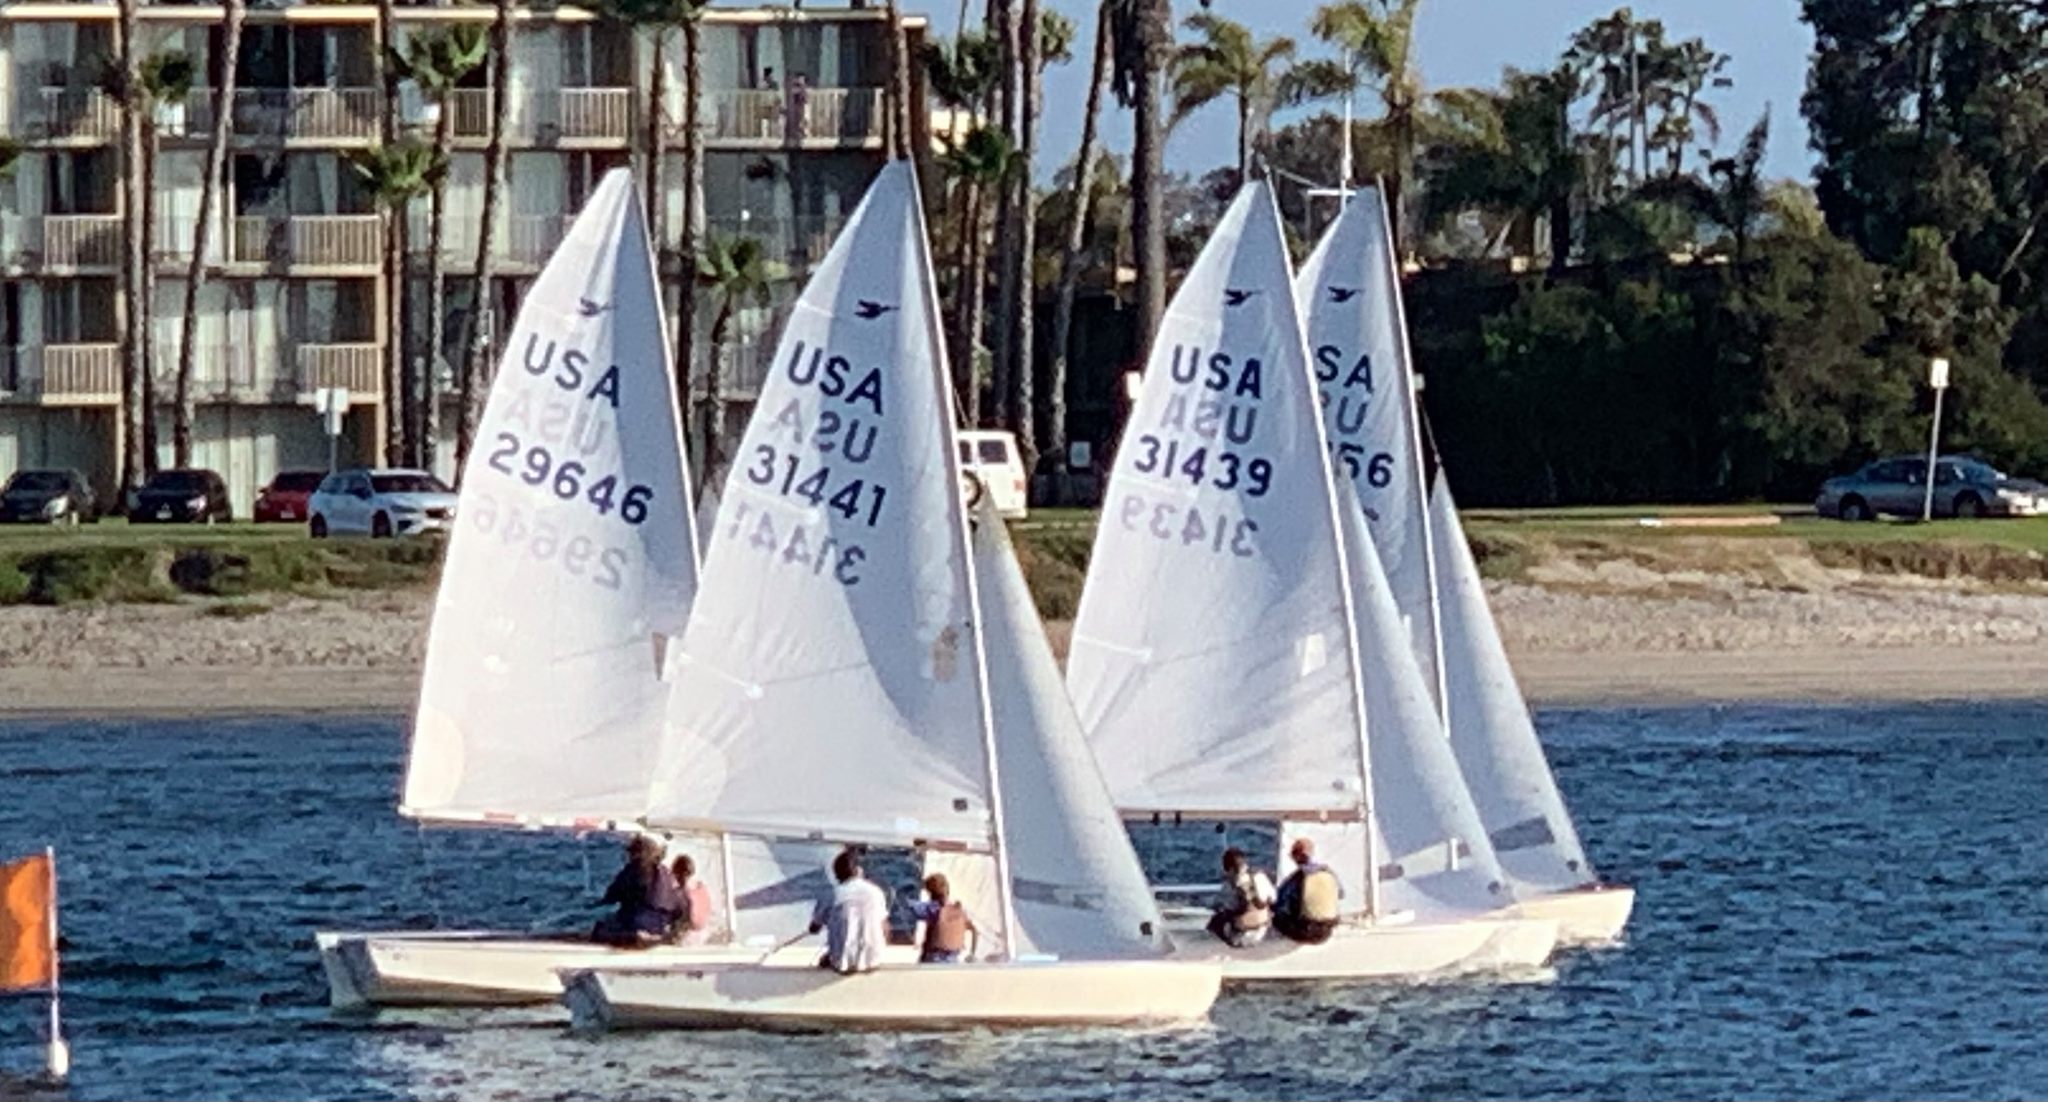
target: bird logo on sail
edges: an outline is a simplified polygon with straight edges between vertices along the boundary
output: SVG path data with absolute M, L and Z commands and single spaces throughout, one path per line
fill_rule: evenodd
M 1343 304 L 1358 296 L 1360 289 L 1334 286 L 1326 287 L 1332 303 Z
M 880 317 L 897 307 L 869 300 L 858 300 L 855 312 L 856 317 L 866 320 L 872 320 Z
M 1225 307 L 1235 307 L 1243 304 L 1252 297 L 1260 292 L 1256 289 L 1245 290 L 1233 289 L 1225 289 Z
M 612 308 L 610 303 L 600 303 L 594 300 L 582 297 L 578 302 L 578 312 L 580 316 L 587 318 L 594 318 L 603 312 Z

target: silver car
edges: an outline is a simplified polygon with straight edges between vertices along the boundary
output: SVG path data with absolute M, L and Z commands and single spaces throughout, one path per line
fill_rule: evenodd
M 2048 514 L 2048 485 L 2033 480 L 2012 478 L 1973 457 L 1948 455 L 1938 461 L 1932 500 L 1934 517 L 2034 516 Z M 1873 461 L 1851 475 L 1829 479 L 1823 484 L 1815 503 L 1818 514 L 1848 521 L 1870 520 L 1880 515 L 1920 516 L 1927 496 L 1925 457 L 1897 457 Z
M 352 534 L 383 538 L 445 529 L 452 525 L 457 498 L 455 493 L 429 472 L 402 469 L 342 470 L 326 477 L 308 500 L 309 534 L 316 539 L 333 535 Z

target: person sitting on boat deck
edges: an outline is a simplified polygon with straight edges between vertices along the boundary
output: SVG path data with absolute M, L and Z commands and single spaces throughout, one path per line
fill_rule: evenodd
M 934 873 L 925 879 L 924 886 L 929 898 L 914 904 L 912 910 L 916 920 L 925 924 L 925 934 L 919 963 L 953 963 L 972 958 L 978 953 L 979 931 L 962 905 L 950 898 L 950 885 L 945 875 Z
M 674 880 L 679 887 L 682 909 L 672 927 L 671 940 L 682 945 L 705 945 L 710 939 L 714 918 L 709 888 L 696 874 L 693 858 L 685 854 L 677 856 L 671 867 Z
M 1226 848 L 1222 856 L 1223 888 L 1208 927 L 1210 933 L 1233 947 L 1244 948 L 1257 944 L 1264 939 L 1272 923 L 1276 890 L 1266 873 L 1250 865 L 1239 848 Z
M 1292 844 L 1290 855 L 1297 868 L 1279 887 L 1273 915 L 1273 926 L 1283 935 L 1298 942 L 1317 944 L 1327 941 L 1336 926 L 1339 913 L 1338 901 L 1343 897 L 1343 888 L 1336 874 L 1326 865 L 1315 859 L 1313 843 L 1308 838 L 1298 838 Z
M 640 947 L 655 944 L 666 938 L 683 906 L 682 895 L 669 869 L 662 864 L 663 844 L 652 836 L 635 834 L 627 843 L 627 862 L 614 877 L 599 905 L 617 905 L 615 913 L 598 922 L 592 932 L 592 940 L 623 947 Z
M 835 857 L 832 868 L 836 883 L 830 897 L 819 902 L 809 927 L 809 933 L 827 932 L 827 948 L 818 965 L 844 974 L 871 971 L 878 965 L 887 938 L 888 900 L 881 887 L 864 878 L 857 851 L 848 847 Z

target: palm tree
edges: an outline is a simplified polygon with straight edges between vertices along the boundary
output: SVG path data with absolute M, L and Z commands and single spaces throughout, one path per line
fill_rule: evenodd
M 150 462 L 144 444 L 149 414 L 145 384 L 148 338 L 144 305 L 147 254 L 141 225 L 145 194 L 141 168 L 144 156 L 143 121 L 130 95 L 141 83 L 139 0 L 118 0 L 119 58 L 112 79 L 123 108 L 121 116 L 124 257 L 121 282 L 121 310 L 125 341 L 123 353 L 123 407 L 122 490 L 124 497 L 138 488 L 146 478 Z
M 447 160 L 436 148 L 411 138 L 404 138 L 350 156 L 350 166 L 384 219 L 386 258 L 404 258 L 409 244 L 408 213 L 415 200 L 430 193 L 445 175 Z M 411 396 L 406 373 L 407 352 L 413 344 L 404 306 L 403 283 L 392 283 L 385 296 L 387 344 L 384 383 L 387 403 Z M 410 400 L 401 403 L 402 415 L 387 422 L 386 463 L 394 467 L 403 464 L 412 449 L 412 413 Z
M 1431 151 L 1432 170 L 1427 193 L 1432 220 L 1475 207 L 1531 224 L 1539 217 L 1548 217 L 1552 271 L 1561 271 L 1569 264 L 1573 243 L 1573 201 L 1584 192 L 1588 164 L 1575 143 L 1568 112 L 1583 92 L 1583 76 L 1569 62 L 1548 73 L 1527 74 L 1509 70 L 1501 92 L 1456 97 L 1467 126 L 1457 140 Z
M 495 331 L 493 287 L 497 221 L 506 181 L 507 139 L 511 99 L 510 82 L 516 0 L 497 0 L 488 48 L 491 52 L 490 84 L 492 107 L 489 138 L 485 156 L 485 191 L 474 271 L 475 300 L 465 322 L 459 373 L 459 395 L 455 468 L 459 476 L 468 455 L 478 420 L 492 337 Z
M 1135 334 L 1140 357 L 1152 346 L 1165 306 L 1166 267 L 1163 151 L 1166 137 L 1161 82 L 1169 62 L 1172 33 L 1171 0 L 1111 0 L 1114 58 L 1111 82 L 1120 105 L 1133 109 L 1133 144 L 1131 174 L 1131 225 L 1137 273 Z
M 1652 180 L 1638 192 L 1642 198 L 1674 204 L 1721 228 L 1727 234 L 1728 252 L 1737 286 L 1746 287 L 1753 242 L 1773 206 L 1772 188 L 1761 167 L 1769 144 L 1770 119 L 1768 110 L 1749 131 L 1736 155 L 1715 160 L 1708 168 L 1709 183 L 1690 176 L 1670 176 Z
M 236 90 L 239 49 L 246 13 L 246 0 L 224 0 L 224 20 L 221 52 L 217 62 L 220 78 L 216 89 L 205 176 L 202 183 L 184 291 L 182 324 L 174 387 L 173 462 L 180 469 L 192 465 L 192 423 L 197 413 L 190 388 L 196 359 L 199 297 L 208 269 L 208 249 L 213 239 L 213 226 L 226 167 L 228 146 L 233 126 L 233 102 Z
M 766 307 L 777 273 L 775 265 L 768 261 L 760 241 L 749 237 L 729 238 L 710 236 L 699 260 L 697 281 L 716 296 L 718 305 L 710 334 L 711 352 L 707 365 L 705 385 L 698 409 L 703 450 L 700 468 L 707 480 L 723 466 L 724 383 L 723 372 L 727 358 L 731 323 L 737 308 L 748 303 Z
M 180 51 L 163 51 L 146 56 L 139 64 L 139 81 L 125 98 L 131 111 L 140 112 L 142 137 L 140 226 L 138 244 L 143 260 L 140 270 L 139 312 L 134 331 L 142 345 L 140 398 L 143 406 L 142 435 L 146 472 L 155 470 L 157 451 L 156 355 L 154 345 L 154 304 L 156 237 L 156 177 L 162 135 L 160 113 L 171 106 L 182 110 L 191 96 L 198 72 L 190 56 Z
M 1017 436 L 1028 469 L 1038 450 L 1033 427 L 1033 322 L 1036 203 L 1030 172 L 1036 150 L 1036 124 L 1042 101 L 1042 78 L 1045 64 L 1070 59 L 1073 25 L 1053 11 L 1042 17 L 1036 0 L 1019 0 L 1015 8 L 1006 10 L 1006 18 L 1015 17 L 1005 32 L 1006 51 L 1010 57 L 1005 84 L 1012 89 L 1011 108 L 1008 112 L 1016 153 L 1001 184 L 997 327 L 993 378 L 998 420 Z
M 1074 162 L 1071 206 L 1062 237 L 1051 345 L 1051 358 L 1046 388 L 1046 415 L 1043 422 L 1044 450 L 1062 458 L 1056 468 L 1063 478 L 1066 468 L 1066 377 L 1070 352 L 1072 320 L 1079 266 L 1091 207 L 1093 168 L 1096 159 L 1097 127 L 1103 93 L 1112 60 L 1113 44 L 1110 31 L 1110 0 L 1103 0 L 1097 12 L 1094 48 L 1079 148 Z
M 475 24 L 454 24 L 413 36 L 396 58 L 404 79 L 411 81 L 437 108 L 434 135 L 435 158 L 445 167 L 452 156 L 455 115 L 453 95 L 460 83 L 484 61 L 488 46 L 484 29 Z M 411 461 L 429 472 L 435 468 L 439 431 L 438 369 L 445 352 L 445 253 L 447 171 L 441 171 L 431 180 L 429 240 L 427 259 L 428 324 L 425 350 L 413 381 L 415 428 Z
M 683 162 L 684 183 L 681 223 L 677 235 L 680 273 L 676 319 L 675 369 L 678 373 L 679 401 L 687 402 L 692 363 L 695 353 L 698 315 L 697 284 L 690 274 L 698 266 L 705 216 L 703 136 L 701 131 L 703 80 L 703 50 L 701 16 L 707 1 L 689 4 L 682 25 L 684 47 Z
M 1385 111 L 1380 125 L 1392 154 L 1391 170 L 1382 179 L 1397 245 L 1403 225 L 1403 202 L 1418 140 L 1423 96 L 1420 78 L 1413 62 L 1414 26 L 1422 0 L 1340 0 L 1318 8 L 1311 23 L 1312 34 L 1339 50 L 1344 60 L 1339 64 L 1322 63 L 1305 66 L 1291 83 L 1289 99 L 1321 98 L 1376 87 Z
M 387 466 L 400 466 L 410 449 L 409 429 L 412 417 L 404 386 L 407 348 L 403 330 L 403 301 L 408 268 L 403 249 L 403 230 L 386 221 L 387 244 L 383 277 L 386 300 L 386 328 L 382 410 L 384 414 L 384 461 Z M 376 82 L 381 90 L 383 106 L 379 140 L 386 149 L 397 145 L 401 136 L 400 67 L 395 60 L 397 52 L 397 27 L 396 0 L 378 0 L 378 46 L 374 60 Z
M 954 40 L 950 47 L 942 42 L 924 43 L 921 59 L 927 87 L 933 97 L 955 114 L 976 112 L 984 102 L 995 79 L 999 60 L 995 41 L 986 35 L 969 33 Z M 950 127 L 939 136 L 941 141 L 951 143 L 954 139 L 954 129 Z
M 1666 49 L 1657 59 L 1655 90 L 1664 114 L 1652 135 L 1652 143 L 1666 148 L 1668 176 L 1682 175 L 1686 153 L 1702 132 L 1709 143 L 1719 143 L 1721 132 L 1717 111 L 1700 97 L 1710 88 L 1729 88 L 1733 82 L 1723 74 L 1732 59 L 1713 50 L 1697 37 Z
M 1253 142 L 1277 103 L 1280 79 L 1295 51 L 1295 42 L 1284 36 L 1258 42 L 1248 27 L 1205 11 L 1188 16 L 1183 25 L 1201 39 L 1181 46 L 1175 55 L 1172 72 L 1174 109 L 1169 128 L 1176 126 L 1194 112 L 1225 96 L 1235 99 L 1238 122 L 1238 169 L 1240 182 L 1249 178 Z
M 955 345 L 951 355 L 959 401 L 966 424 L 979 424 L 979 368 L 984 320 L 986 256 L 982 223 L 986 192 L 1007 177 L 1015 152 L 1007 136 L 992 127 L 977 126 L 956 146 L 941 157 L 942 168 L 956 181 L 955 192 L 961 198 L 957 218 L 959 230 L 957 270 L 962 274 L 956 296 L 956 319 L 952 329 Z

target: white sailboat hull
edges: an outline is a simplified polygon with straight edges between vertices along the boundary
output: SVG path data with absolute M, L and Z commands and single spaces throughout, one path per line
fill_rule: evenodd
M 333 1008 L 355 1010 L 387 1007 L 532 1005 L 553 1002 L 562 995 L 561 970 L 615 965 L 649 966 L 718 963 L 758 964 L 769 947 L 744 945 L 660 946 L 644 949 L 623 949 L 571 938 L 550 939 L 488 930 L 402 933 L 320 933 L 316 935 Z M 814 967 L 820 951 L 817 941 L 777 949 L 765 962 L 774 967 Z M 915 961 L 914 946 L 885 949 L 886 960 Z
M 1493 915 L 1391 924 L 1346 923 L 1321 944 L 1301 944 L 1274 933 L 1255 946 L 1234 949 L 1207 932 L 1208 911 L 1186 909 L 1167 911 L 1167 921 L 1177 943 L 1176 959 L 1220 962 L 1226 984 L 1237 985 L 1278 982 L 1403 980 L 1454 974 L 1534 968 L 1546 964 L 1558 942 L 1558 923 L 1549 919 Z
M 1608 945 L 1620 942 L 1635 902 L 1635 889 L 1622 885 L 1600 885 L 1588 888 L 1543 894 L 1517 903 L 1512 912 L 1522 917 L 1554 920 L 1559 928 L 1559 944 L 1568 948 Z
M 786 968 L 745 965 L 587 969 L 566 974 L 563 997 L 580 1029 L 754 1029 L 789 1032 L 859 1029 L 902 1030 L 1100 1026 L 1151 1026 L 1194 1023 L 1204 1019 L 1218 994 L 1223 974 L 1215 964 L 1168 961 L 1118 961 L 1114 962 L 1028 962 L 938 965 L 886 965 L 872 972 L 846 976 L 818 968 Z

